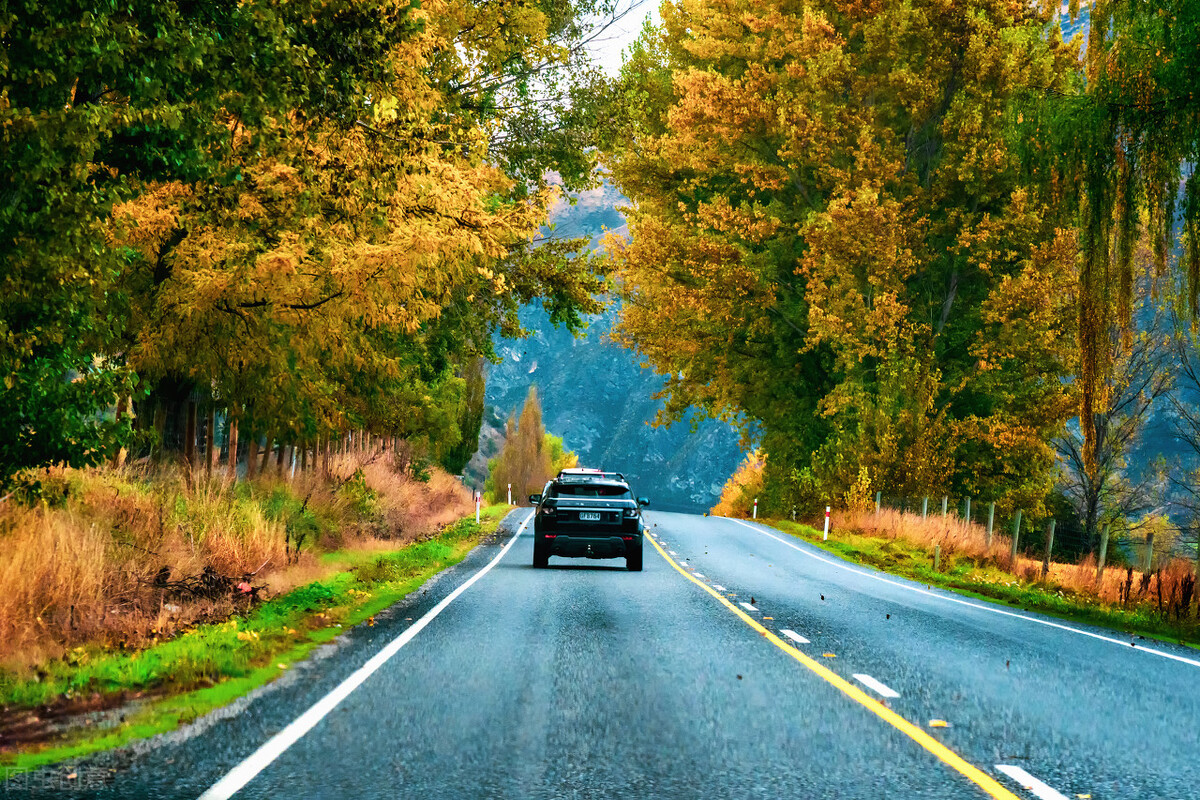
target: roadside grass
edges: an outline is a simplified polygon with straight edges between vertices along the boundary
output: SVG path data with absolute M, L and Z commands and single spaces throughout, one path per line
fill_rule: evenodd
M 438 572 L 461 561 L 482 537 L 494 531 L 510 507 L 496 504 L 482 510 L 480 525 L 471 518 L 461 520 L 434 537 L 390 550 L 330 552 L 322 559 L 343 570 L 265 602 L 246 614 L 224 622 L 196 625 L 171 639 L 132 653 L 103 647 L 77 648 L 73 658 L 49 663 L 40 678 L 20 679 L 10 673 L 0 678 L 0 706 L 32 709 L 60 698 L 145 693 L 149 701 L 103 730 L 76 729 L 57 740 L 0 751 L 0 763 L 11 775 L 172 730 L 234 700 L 280 676 L 287 668 L 344 630 L 365 621 L 372 625 L 374 615 L 404 598 Z
M 1200 646 L 1200 624 L 1193 618 L 1181 622 L 1164 619 L 1151 602 L 1136 602 L 1124 607 L 1087 592 L 1055 582 L 1053 571 L 1049 581 L 1032 580 L 1014 574 L 988 558 L 960 550 L 942 554 L 938 570 L 933 569 L 933 549 L 903 539 L 857 533 L 836 527 L 831 529 L 829 541 L 823 541 L 821 531 L 807 525 L 784 520 L 759 520 L 779 531 L 800 538 L 850 562 L 867 566 L 932 587 L 947 589 L 972 598 L 999 603 L 1017 610 L 1034 611 L 1058 618 L 1107 628 L 1133 635 L 1196 647 Z

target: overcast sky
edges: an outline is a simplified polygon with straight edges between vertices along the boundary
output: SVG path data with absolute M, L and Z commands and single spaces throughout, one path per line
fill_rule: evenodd
M 591 49 L 594 58 L 604 69 L 608 75 L 615 76 L 619 71 L 622 61 L 622 53 L 636 40 L 647 17 L 653 15 L 656 20 L 660 0 L 628 0 L 632 9 L 600 36 Z M 623 1 L 622 7 L 627 7 Z

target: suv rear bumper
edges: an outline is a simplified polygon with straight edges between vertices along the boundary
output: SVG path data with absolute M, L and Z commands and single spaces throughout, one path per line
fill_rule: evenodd
M 620 535 L 573 534 L 556 534 L 538 536 L 548 555 L 568 557 L 606 558 L 615 558 L 624 557 L 631 552 L 639 550 L 642 537 L 640 533 L 633 534 L 628 533 Z

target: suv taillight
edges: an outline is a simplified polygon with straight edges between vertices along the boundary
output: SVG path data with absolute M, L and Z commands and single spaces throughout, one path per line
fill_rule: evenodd
M 636 518 L 638 515 L 638 509 L 634 508 L 625 508 L 624 511 L 624 518 Z

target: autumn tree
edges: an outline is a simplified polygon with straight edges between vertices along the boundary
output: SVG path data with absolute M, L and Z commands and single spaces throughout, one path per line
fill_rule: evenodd
M 1128 337 L 1135 331 L 1133 315 L 1138 280 L 1149 272 L 1160 279 L 1167 270 L 1176 241 L 1183 242 L 1182 274 L 1186 307 L 1194 318 L 1200 295 L 1200 179 L 1194 167 L 1200 154 L 1200 93 L 1196 93 L 1196 76 L 1200 74 L 1200 4 L 1187 0 L 1146 3 L 1135 0 L 1101 0 L 1086 4 L 1089 15 L 1083 80 L 1031 97 L 1020 119 L 1020 138 L 1025 155 L 1042 166 L 1031 174 L 1031 190 L 1072 210 L 1082 252 L 1076 308 L 1080 360 L 1079 377 L 1082 417 L 1103 412 L 1105 387 L 1117 365 L 1113 360 L 1109 333 L 1114 319 Z M 1140 267 L 1135 256 L 1139 240 L 1149 239 L 1154 258 Z M 1085 438 L 1083 457 L 1089 462 L 1099 457 L 1097 438 Z M 1068 13 L 1078 18 L 1082 4 L 1072 0 Z
M 614 179 L 632 201 L 629 242 L 610 241 L 625 306 L 617 336 L 666 377 L 664 422 L 679 419 L 691 406 L 738 423 L 767 453 L 767 487 L 810 469 L 829 497 L 879 488 L 891 494 L 972 494 L 1011 503 L 1037 503 L 1051 485 L 1052 439 L 1070 413 L 1073 327 L 1070 311 L 1076 265 L 1076 241 L 1062 209 L 1026 188 L 1028 166 L 1011 144 L 1018 109 L 1029 93 L 1066 88 L 1077 53 L 1054 33 L 1050 11 L 1004 2 L 770 2 L 683 0 L 663 4 L 661 29 L 648 29 L 630 57 L 614 95 L 614 122 L 603 145 Z M 770 493 L 785 511 L 791 503 L 785 492 Z
M 1171 391 L 1174 381 L 1173 346 L 1177 341 L 1168 327 L 1164 308 L 1153 298 L 1144 282 L 1134 306 L 1138 319 L 1132 332 L 1125 331 L 1114 318 L 1108 328 L 1110 352 L 1105 355 L 1110 366 L 1090 417 L 1076 417 L 1055 442 L 1063 463 L 1063 487 L 1083 523 L 1085 546 L 1095 547 L 1099 526 L 1142 516 L 1162 501 L 1153 490 L 1157 477 L 1151 472 L 1139 475 L 1128 460 L 1141 441 L 1152 413 L 1169 398 L 1177 403 Z M 1085 439 L 1091 442 L 1092 458 L 1085 458 Z
M 507 498 L 508 488 L 511 484 L 514 502 L 519 505 L 525 504 L 527 495 L 540 492 L 546 482 L 555 474 L 550 449 L 547 445 L 540 404 L 535 387 L 531 386 L 518 419 L 514 412 L 506 424 L 505 441 L 501 451 L 490 466 L 490 474 L 485 488 L 496 502 Z
M 516 309 L 540 297 L 555 321 L 578 329 L 603 286 L 603 274 L 568 241 L 534 247 L 551 195 L 542 175 L 557 168 L 569 187 L 587 183 L 594 163 L 583 91 L 597 75 L 583 64 L 589 19 L 614 10 L 605 0 L 573 0 L 547 6 L 513 1 L 345 2 L 256 0 L 244 3 L 135 3 L 95 8 L 28 2 L 0 21 L 4 174 L 0 232 L 17 246 L 3 253 L 0 339 L 4 413 L 17 414 L 11 429 L 45 446 L 21 445 L 28 461 L 43 463 L 68 449 L 95 461 L 114 443 L 101 412 L 132 392 L 139 422 L 168 421 L 189 397 L 209 398 L 240 417 L 244 434 L 292 442 L 364 426 L 386 435 L 425 436 L 448 448 L 460 440 L 467 365 L 492 354 L 492 332 L 521 333 Z M 81 425 L 44 422 L 27 408 L 31 402 L 74 412 Z M 556 103 L 530 93 L 530 87 L 559 83 Z

